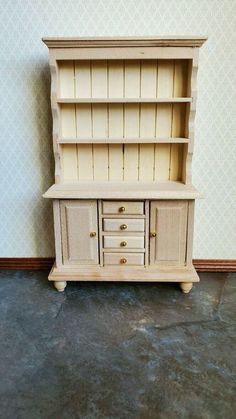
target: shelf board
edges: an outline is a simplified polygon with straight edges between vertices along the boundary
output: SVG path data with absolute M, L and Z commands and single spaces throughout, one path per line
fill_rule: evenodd
M 153 143 L 157 144 L 160 143 L 171 143 L 175 144 L 182 143 L 188 143 L 190 142 L 189 138 L 173 137 L 160 138 L 150 137 L 140 138 L 142 137 L 134 138 L 111 138 L 113 137 L 106 138 L 102 137 L 102 138 L 95 137 L 91 138 L 91 137 L 86 138 L 82 137 L 84 138 L 60 138 L 58 141 L 59 144 L 125 144 L 123 143 L 127 144 L 148 143 L 146 144 Z
M 81 182 L 55 184 L 50 187 L 43 196 L 44 198 L 65 199 L 164 199 L 194 199 L 200 197 L 199 193 L 193 185 L 189 184 L 187 185 L 180 182 L 169 181 L 163 182 L 117 182 L 106 181 L 102 182 L 90 181 L 91 182 L 79 181 Z
M 62 104 L 66 104 L 93 103 L 191 103 L 193 98 L 189 97 L 172 97 L 170 98 L 57 98 L 57 103 Z

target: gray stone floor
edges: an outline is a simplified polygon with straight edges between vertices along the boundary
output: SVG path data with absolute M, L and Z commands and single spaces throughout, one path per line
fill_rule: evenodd
M 232 274 L 201 274 L 201 284 L 195 285 L 190 295 L 183 295 L 176 284 L 70 283 L 63 294 L 58 293 L 47 280 L 47 272 L 2 271 L 0 281 L 0 417 L 4 419 L 61 419 L 72 418 L 161 419 L 183 418 L 230 419 L 236 417 L 236 276 Z

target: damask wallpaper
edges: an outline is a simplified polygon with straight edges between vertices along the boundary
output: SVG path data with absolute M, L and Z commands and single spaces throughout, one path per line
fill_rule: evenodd
M 0 82 L 0 117 L 1 156 L 0 173 L 1 191 L 0 256 L 11 257 L 54 256 L 52 216 L 51 202 L 42 198 L 42 194 L 53 182 L 53 162 L 51 132 L 50 95 L 50 80 L 47 48 L 41 41 L 42 36 L 60 36 L 191 35 L 209 35 L 209 40 L 200 51 L 200 69 L 198 75 L 198 95 L 195 148 L 193 170 L 193 180 L 195 185 L 204 195 L 204 199 L 198 200 L 196 208 L 194 251 L 194 258 L 236 258 L 236 36 L 236 0 L 56 0 L 0 0 L 1 15 Z

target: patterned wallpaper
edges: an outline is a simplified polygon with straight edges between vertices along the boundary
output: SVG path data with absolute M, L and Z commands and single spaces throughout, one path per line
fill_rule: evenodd
M 50 82 L 47 47 L 41 42 L 41 36 L 54 36 L 177 35 L 207 34 L 210 40 L 201 48 L 198 81 L 198 97 L 195 150 L 193 169 L 193 182 L 204 195 L 204 199 L 197 201 L 195 231 L 194 258 L 236 258 L 236 57 L 236 0 L 230 0 L 47 0 L 0 0 L 1 22 L 0 29 L 2 42 L 0 52 L 0 114 L 1 160 L 0 171 L 1 193 L 0 255 L 7 257 L 52 256 L 54 253 L 51 203 L 40 196 L 53 182 L 53 164 L 49 94 Z

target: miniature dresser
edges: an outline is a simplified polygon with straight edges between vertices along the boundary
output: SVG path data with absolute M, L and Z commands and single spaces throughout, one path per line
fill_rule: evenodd
M 196 84 L 199 47 L 206 41 L 205 37 L 147 37 L 141 38 L 49 38 L 42 39 L 49 48 L 51 75 L 51 97 L 53 120 L 53 145 L 55 161 L 55 183 L 43 196 L 53 200 L 56 260 L 49 277 L 59 292 L 63 291 L 68 281 L 123 281 L 178 282 L 185 293 L 191 290 L 193 282 L 198 282 L 199 278 L 192 264 L 192 254 L 194 206 L 198 193 L 191 183 L 191 171 L 194 137 L 194 124 L 196 105 Z

